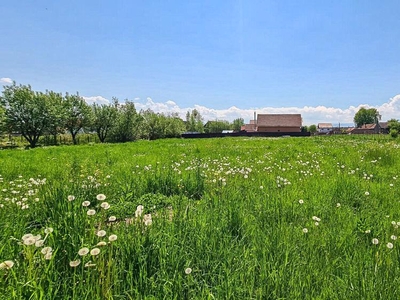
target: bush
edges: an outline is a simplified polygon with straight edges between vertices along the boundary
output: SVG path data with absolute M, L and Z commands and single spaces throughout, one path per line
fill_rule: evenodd
M 390 136 L 393 138 L 397 138 L 398 136 L 398 131 L 395 129 L 391 129 L 390 132 Z

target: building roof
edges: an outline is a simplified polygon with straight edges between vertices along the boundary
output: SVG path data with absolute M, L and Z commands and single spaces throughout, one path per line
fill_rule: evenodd
M 360 127 L 358 128 L 363 129 L 373 129 L 378 125 L 376 124 L 365 124 Z
M 302 125 L 302 121 L 301 114 L 258 114 L 257 117 L 257 126 L 260 127 L 301 127 Z
M 380 127 L 384 129 L 387 129 L 388 127 L 388 122 L 379 122 Z
M 318 128 L 323 129 L 332 129 L 333 127 L 332 123 L 318 123 Z

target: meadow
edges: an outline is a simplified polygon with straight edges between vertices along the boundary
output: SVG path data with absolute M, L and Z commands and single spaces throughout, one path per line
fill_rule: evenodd
M 297 138 L 260 138 L 174 139 L 115 144 L 98 144 L 4 150 L 0 150 L 0 299 L 400 299 L 400 141 L 386 136 L 332 136 Z

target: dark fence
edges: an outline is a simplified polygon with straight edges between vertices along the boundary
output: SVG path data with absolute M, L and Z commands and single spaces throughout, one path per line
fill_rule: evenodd
M 183 138 L 207 138 L 228 137 L 282 137 L 301 137 L 310 136 L 310 132 L 251 132 L 239 131 L 241 132 L 227 133 L 185 133 L 180 136 Z

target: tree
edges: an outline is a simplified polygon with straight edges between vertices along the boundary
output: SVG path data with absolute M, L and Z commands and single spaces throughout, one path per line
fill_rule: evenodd
M 141 134 L 142 138 L 145 138 L 151 140 L 159 139 L 164 137 L 165 117 L 164 115 L 155 113 L 155 112 L 150 109 L 146 109 L 148 110 L 142 111 L 140 113 L 141 118 L 142 116 L 141 130 Z
M 312 126 L 311 124 L 308 128 L 308 131 L 312 134 L 316 133 L 317 131 L 317 127 L 314 123 Z
M 101 143 L 103 143 L 115 124 L 118 113 L 118 108 L 114 105 L 101 105 L 93 104 L 92 107 L 93 113 L 93 117 L 92 130 L 96 132 Z
M 232 129 L 235 131 L 239 131 L 241 130 L 241 126 L 245 124 L 243 118 L 238 118 L 234 120 L 233 119 L 232 125 Z
M 185 130 L 185 125 L 183 121 L 176 112 L 171 114 L 166 116 L 165 122 L 164 134 L 166 138 L 178 137 L 182 136 L 181 135 Z
M 92 112 L 90 107 L 85 101 L 79 94 L 73 95 L 66 94 L 64 98 L 64 107 L 66 115 L 65 127 L 71 135 L 74 144 L 77 144 L 76 136 L 81 130 L 90 126 L 92 119 Z
M 400 132 L 400 123 L 399 121 L 395 119 L 392 119 L 388 121 L 388 129 L 390 130 L 394 129 L 392 130 L 397 130 L 397 132 Z
M 46 100 L 48 108 L 48 126 L 45 133 L 53 136 L 53 143 L 57 145 L 57 135 L 64 132 L 65 130 L 66 115 L 66 111 L 64 108 L 63 97 L 61 93 L 56 93 L 52 91 L 46 91 Z
M 47 102 L 47 98 L 44 93 L 32 91 L 31 86 L 21 85 L 17 86 L 14 81 L 13 85 L 4 86 L 3 95 L 0 99 L 2 106 L 5 111 L 5 122 L 6 130 L 10 133 L 15 132 L 19 133 L 28 141 L 31 148 L 36 147 L 39 138 L 48 127 L 50 118 Z
M 118 99 L 114 98 L 114 105 L 117 109 L 117 114 L 116 121 L 111 132 L 111 139 L 115 142 L 126 142 L 135 140 L 139 132 L 139 127 L 141 120 L 141 118 L 137 112 L 134 103 L 126 100 L 124 104 L 119 104 Z
M 230 130 L 231 126 L 231 124 L 227 121 L 221 120 L 218 120 L 214 121 L 209 121 L 205 124 L 204 129 L 206 133 L 220 133 L 224 130 Z
M 359 111 L 355 114 L 354 118 L 354 122 L 356 125 L 356 127 L 360 127 L 366 124 L 377 124 L 379 121 L 381 117 L 377 109 L 373 108 L 367 109 L 363 107 L 359 109 Z
M 186 115 L 186 131 L 191 132 L 198 132 L 203 133 L 204 131 L 203 119 L 202 118 L 199 112 L 195 109 L 190 112 L 188 111 Z

